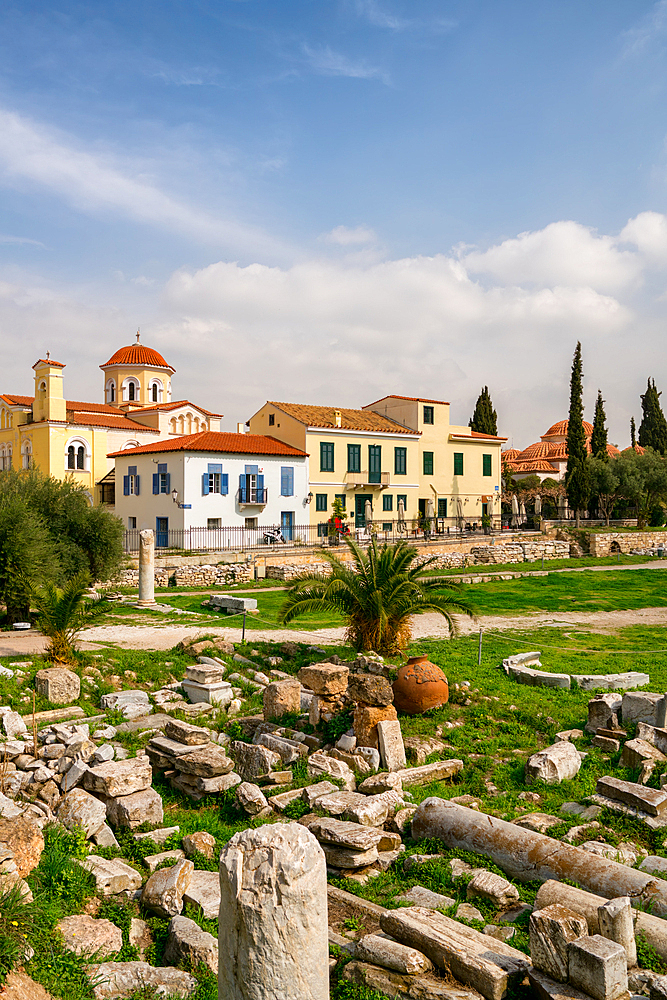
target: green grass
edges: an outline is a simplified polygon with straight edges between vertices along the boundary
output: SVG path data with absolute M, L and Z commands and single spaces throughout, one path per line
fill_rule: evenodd
M 278 613 L 285 600 L 285 592 L 279 591 L 273 593 L 269 592 L 256 594 L 259 615 L 246 614 L 246 630 L 259 629 L 266 629 L 266 625 L 283 628 L 278 621 Z M 163 602 L 188 611 L 205 615 L 216 620 L 216 624 L 240 628 L 243 616 L 228 616 L 209 608 L 202 607 L 201 603 L 204 598 L 199 596 L 165 596 Z M 319 628 L 336 627 L 343 623 L 339 615 L 327 612 L 302 615 L 294 625 L 298 628 L 306 631 Z
M 429 575 L 484 575 L 488 573 L 505 572 L 524 572 L 539 571 L 543 568 L 547 571 L 563 571 L 600 566 L 612 566 L 619 565 L 624 566 L 639 565 L 651 562 L 653 557 L 642 555 L 636 556 L 620 554 L 607 557 L 600 557 L 586 556 L 579 558 L 555 559 L 537 559 L 533 562 L 480 564 L 468 566 L 464 568 L 454 568 L 429 571 Z

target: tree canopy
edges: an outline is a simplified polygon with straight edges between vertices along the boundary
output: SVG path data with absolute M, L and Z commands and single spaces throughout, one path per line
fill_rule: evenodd
M 71 479 L 58 480 L 35 469 L 26 471 L 8 470 L 0 473 L 0 599 L 6 604 L 8 623 L 28 618 L 32 590 L 36 585 L 61 584 L 75 576 L 81 576 L 88 581 L 111 579 L 121 565 L 123 528 L 119 519 L 101 507 L 91 507 L 84 487 Z
M 571 507 L 575 512 L 577 526 L 579 526 L 579 512 L 586 507 L 590 494 L 590 486 L 586 461 L 587 457 L 586 438 L 583 422 L 583 400 L 581 343 L 577 342 L 572 366 L 570 388 L 570 402 L 567 439 L 568 457 L 565 479 L 565 489 Z
M 637 508 L 637 527 L 644 527 L 648 522 L 655 507 L 667 502 L 667 461 L 655 451 L 647 447 L 643 455 L 633 450 L 624 451 L 611 465 L 619 480 L 618 495 L 632 502 Z
M 493 406 L 488 387 L 484 386 L 477 400 L 474 412 L 469 422 L 469 426 L 472 430 L 477 432 L 497 436 L 497 414 Z
M 649 447 L 663 456 L 667 453 L 667 423 L 659 401 L 661 393 L 657 391 L 655 381 L 648 378 L 646 394 L 641 395 L 642 409 L 642 419 L 639 429 L 639 444 L 644 447 Z
M 591 441 L 591 450 L 594 457 L 604 462 L 608 461 L 609 456 L 607 449 L 608 440 L 607 439 L 606 416 L 604 408 L 604 402 L 600 390 L 598 390 L 593 426 L 593 431 Z

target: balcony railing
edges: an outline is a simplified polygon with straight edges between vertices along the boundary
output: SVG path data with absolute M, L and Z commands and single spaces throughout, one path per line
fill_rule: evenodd
M 236 498 L 239 506 L 258 505 L 266 505 L 268 497 L 268 489 L 244 488 L 242 487 L 237 490 Z
M 367 471 L 360 472 L 346 472 L 345 485 L 356 487 L 380 486 L 385 487 L 390 485 L 390 476 L 389 472 L 370 473 Z

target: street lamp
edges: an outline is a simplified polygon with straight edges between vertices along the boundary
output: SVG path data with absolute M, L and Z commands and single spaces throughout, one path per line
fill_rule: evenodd
M 171 497 L 173 502 L 177 504 L 179 503 L 178 496 L 179 498 L 178 492 L 176 488 L 174 488 L 171 493 Z
M 309 492 L 306 498 L 306 503 L 309 504 L 312 502 L 313 497 L 313 493 L 311 492 Z

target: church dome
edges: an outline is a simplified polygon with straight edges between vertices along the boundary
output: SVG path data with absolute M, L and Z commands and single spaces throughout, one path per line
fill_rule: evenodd
M 523 461 L 535 459 L 548 459 L 554 446 L 548 442 L 541 442 L 537 442 L 531 445 L 522 452 L 519 457 L 519 461 Z
M 159 352 L 142 344 L 137 341 L 137 343 L 122 347 L 116 351 L 106 363 L 100 366 L 102 369 L 113 366 L 125 365 L 167 369 L 172 372 L 176 371 L 165 360 Z
M 520 450 L 515 448 L 511 448 L 502 452 L 501 456 L 502 460 L 510 462 L 515 460 L 520 454 Z
M 554 437 L 566 437 L 568 432 L 568 420 L 561 420 L 550 427 L 546 433 L 542 436 L 542 440 Z M 591 436 L 593 432 L 593 427 L 588 421 L 583 421 L 583 426 L 587 437 Z

